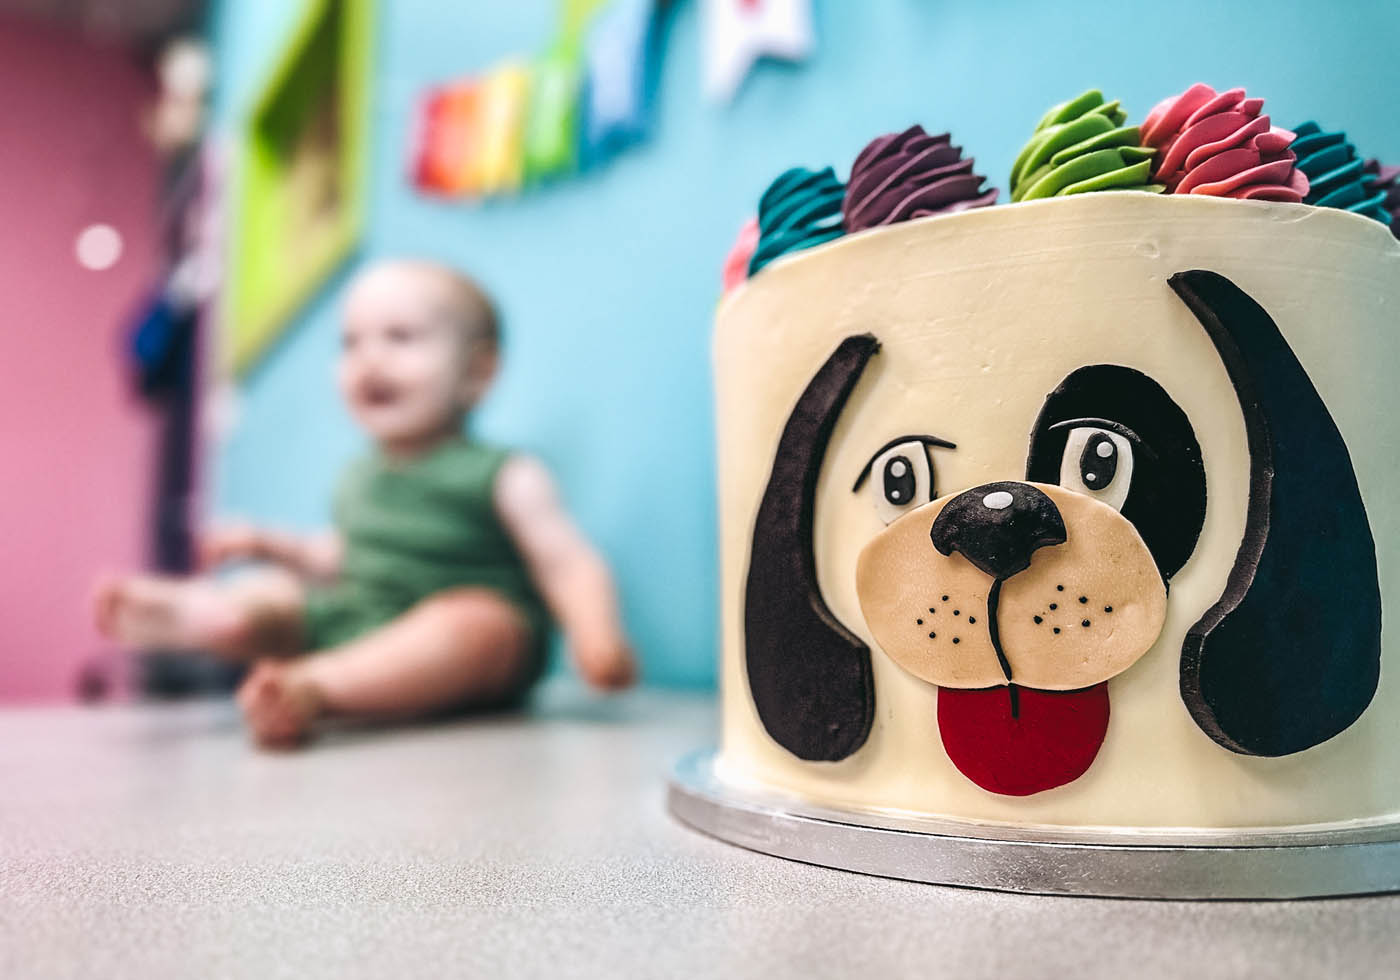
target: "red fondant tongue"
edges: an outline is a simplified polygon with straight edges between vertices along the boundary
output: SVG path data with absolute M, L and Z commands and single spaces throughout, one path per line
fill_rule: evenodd
M 1085 689 L 1065 692 L 1003 687 L 972 690 L 939 688 L 937 708 L 940 733 L 947 754 L 961 772 L 981 788 L 1003 795 L 1026 796 L 1065 784 L 1081 776 L 1093 762 L 1105 736 L 1110 711 L 1106 681 Z M 1012 713 L 1013 692 L 1019 702 L 1015 718 Z

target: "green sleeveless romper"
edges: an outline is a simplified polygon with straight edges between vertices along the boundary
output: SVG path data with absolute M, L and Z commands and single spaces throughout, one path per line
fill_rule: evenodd
M 531 630 L 535 664 L 529 681 L 533 681 L 543 666 L 550 619 L 523 560 L 494 510 L 495 478 L 510 452 L 455 437 L 416 459 L 401 463 L 376 455 L 351 465 L 342 477 L 334 501 L 334 522 L 343 537 L 345 551 L 340 576 L 333 585 L 313 591 L 308 597 L 304 619 L 305 638 L 311 650 L 339 645 L 386 623 L 437 592 L 458 587 L 481 587 L 494 591 L 515 606 Z

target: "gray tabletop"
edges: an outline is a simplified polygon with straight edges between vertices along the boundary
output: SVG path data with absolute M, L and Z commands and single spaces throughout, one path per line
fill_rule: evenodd
M 714 741 L 715 706 L 705 698 L 642 692 L 605 701 L 559 684 L 545 690 L 530 714 L 379 731 L 336 733 L 299 754 L 271 755 L 249 748 L 228 705 L 0 711 L 0 977 L 641 977 L 1128 976 L 1350 976 L 1393 974 L 1400 954 L 1400 896 L 1290 903 L 1165 903 L 1031 897 L 917 885 L 790 863 L 718 843 L 676 824 L 664 813 L 664 772 L 679 754 Z

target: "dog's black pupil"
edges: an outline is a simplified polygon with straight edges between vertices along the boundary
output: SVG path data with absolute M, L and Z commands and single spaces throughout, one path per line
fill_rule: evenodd
M 1103 490 L 1111 484 L 1116 473 L 1118 462 L 1118 448 L 1112 439 L 1104 433 L 1098 431 L 1087 440 L 1079 461 L 1083 485 L 1090 490 Z
M 902 455 L 896 455 L 885 462 L 883 474 L 883 484 L 885 497 L 890 503 L 901 506 L 906 505 L 911 502 L 915 494 L 916 482 L 912 466 L 909 459 Z

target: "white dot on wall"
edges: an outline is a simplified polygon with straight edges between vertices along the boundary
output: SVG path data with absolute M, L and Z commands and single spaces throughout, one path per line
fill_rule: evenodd
M 78 263 L 85 268 L 95 271 L 101 271 L 111 268 L 121 257 L 124 245 L 121 235 L 115 228 L 105 224 L 93 224 L 83 229 L 78 235 L 75 242 L 75 252 Z

